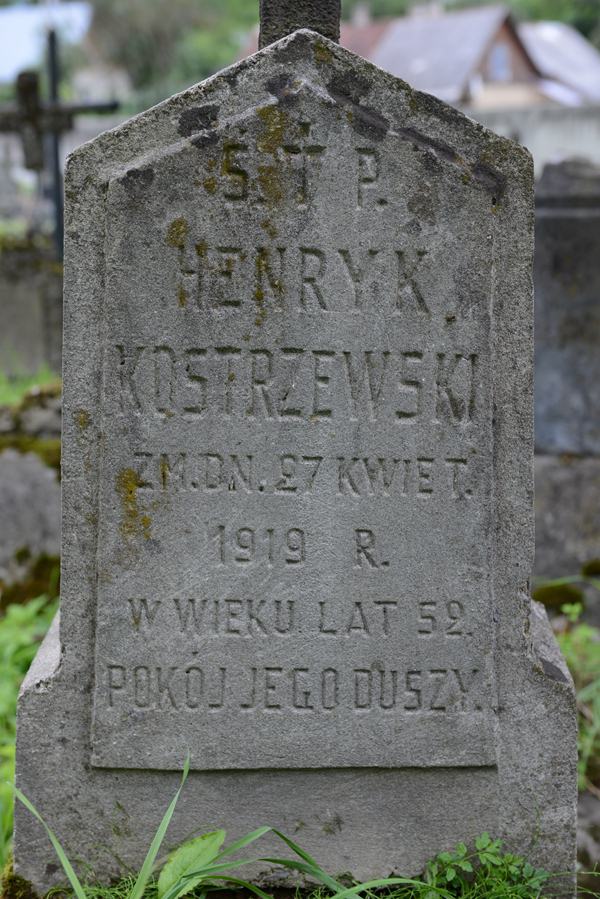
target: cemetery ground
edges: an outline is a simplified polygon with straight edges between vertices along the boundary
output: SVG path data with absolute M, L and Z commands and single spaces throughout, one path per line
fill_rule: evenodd
M 579 717 L 579 776 L 581 825 L 579 832 L 579 895 L 598 895 L 600 831 L 598 809 L 600 805 L 600 629 L 584 621 L 586 594 L 600 589 L 598 563 L 591 562 L 579 573 L 536 584 L 532 596 L 546 605 L 552 615 L 555 633 L 576 685 Z M 22 681 L 56 613 L 59 589 L 59 558 L 43 554 L 35 560 L 23 549 L 18 579 L 11 585 L 0 585 L 0 859 L 3 870 L 1 899 L 31 899 L 31 887 L 12 873 L 11 847 L 13 823 L 15 722 L 17 695 Z M 433 899 L 448 897 L 543 897 L 552 879 L 513 854 L 491 835 L 483 833 L 474 845 L 458 844 L 431 860 L 422 876 L 405 885 L 393 884 L 362 889 L 361 895 Z M 241 891 L 244 874 L 223 860 L 223 870 L 189 879 L 190 872 L 218 863 L 224 849 L 225 831 L 197 836 L 174 853 L 165 865 L 168 834 L 163 843 L 149 848 L 155 863 L 110 885 L 96 883 L 83 867 L 82 882 L 69 883 L 65 873 L 65 887 L 52 894 L 75 894 L 80 899 L 173 899 L 185 894 L 203 898 L 208 890 Z M 35 438 L 22 427 L 24 414 L 48 415 L 48 405 L 60 401 L 60 382 L 45 368 L 36 375 L 0 379 L 0 419 L 6 423 L 0 439 L 0 452 L 9 449 L 34 456 L 53 469 L 58 469 L 60 451 L 59 438 Z M 338 872 L 336 881 L 297 845 L 299 870 L 305 874 L 310 866 L 317 887 L 304 896 L 319 899 L 339 894 L 339 899 L 352 896 L 353 883 Z M 171 807 L 162 823 L 166 825 L 176 806 Z M 301 844 L 301 828 L 291 836 Z M 48 857 L 51 861 L 54 851 L 48 840 Z M 266 895 L 249 884 L 255 895 Z M 292 896 L 291 891 L 278 891 L 279 895 Z

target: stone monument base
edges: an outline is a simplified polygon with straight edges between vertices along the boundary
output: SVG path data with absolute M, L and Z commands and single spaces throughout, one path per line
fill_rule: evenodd
M 573 709 L 573 685 L 542 606 L 532 602 L 528 658 L 515 657 L 515 666 L 506 673 L 499 721 L 502 764 L 482 768 L 301 770 L 191 773 L 164 843 L 170 850 L 194 834 L 224 826 L 231 840 L 263 824 L 274 825 L 298 841 L 332 874 L 349 873 L 361 880 L 398 873 L 413 875 L 421 872 L 429 858 L 463 840 L 470 845 L 485 829 L 534 864 L 556 872 L 573 871 L 575 854 L 576 781 Z M 78 870 L 104 883 L 140 866 L 163 812 L 178 787 L 179 773 L 93 769 L 89 763 L 90 672 L 81 667 L 81 655 L 61 651 L 57 616 L 21 688 L 18 723 L 18 786 L 31 798 L 56 832 Z M 65 878 L 41 825 L 19 804 L 16 809 L 15 870 L 42 893 Z M 254 870 L 255 881 L 271 885 L 286 885 L 265 866 Z M 257 847 L 261 853 L 283 855 L 282 846 L 267 838 Z M 557 896 L 574 896 L 573 875 L 558 882 Z

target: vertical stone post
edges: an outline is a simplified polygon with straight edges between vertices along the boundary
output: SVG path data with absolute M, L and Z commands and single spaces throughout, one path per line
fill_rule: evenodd
M 282 38 L 300 28 L 309 28 L 322 34 L 333 41 L 339 42 L 341 5 L 340 0 L 260 0 L 260 26 L 259 47 L 262 48 Z

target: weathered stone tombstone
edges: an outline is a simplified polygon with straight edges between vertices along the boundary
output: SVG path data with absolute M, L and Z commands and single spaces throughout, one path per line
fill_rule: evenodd
M 56 261 L 53 249 L 43 236 L 38 239 L 22 238 L 6 239 L 0 243 L 0 372 L 8 376 L 36 374 L 43 368 L 49 368 L 58 373 L 61 369 L 62 323 L 62 265 Z
M 536 190 L 536 248 L 535 271 L 536 303 L 536 385 L 535 400 L 536 422 L 536 572 L 549 578 L 577 573 L 581 565 L 600 558 L 600 317 L 600 169 L 581 160 L 570 160 L 546 167 Z
M 574 862 L 575 716 L 572 685 L 542 613 L 529 609 L 528 580 L 533 555 L 531 373 L 532 170 L 527 153 L 310 31 L 301 30 L 83 147 L 72 156 L 67 177 L 62 621 L 48 637 L 19 698 L 18 779 L 72 852 L 104 878 L 140 861 L 189 751 L 193 772 L 168 838 L 174 845 L 195 829 L 225 826 L 233 837 L 266 821 L 296 835 L 329 869 L 361 877 L 419 870 L 433 853 L 488 829 L 551 869 L 572 872 Z M 39 825 L 19 809 L 15 850 L 18 871 L 41 887 L 59 878 Z

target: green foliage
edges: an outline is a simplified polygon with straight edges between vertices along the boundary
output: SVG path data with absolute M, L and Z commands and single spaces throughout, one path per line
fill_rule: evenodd
M 533 598 L 544 603 L 549 609 L 562 611 L 562 617 L 556 624 L 558 642 L 572 675 L 577 693 L 577 701 L 579 724 L 578 747 L 578 780 L 580 790 L 589 789 L 600 798 L 600 629 L 580 620 L 584 607 L 586 596 L 584 588 L 600 591 L 600 560 L 593 559 L 584 564 L 579 575 L 538 582 L 532 592 Z
M 200 877 L 194 875 L 195 870 L 213 861 L 218 854 L 227 834 L 224 830 L 220 830 L 199 836 L 186 843 L 173 853 L 161 871 L 158 882 L 158 895 L 160 899 L 180 881 L 190 875 L 183 888 L 179 891 L 178 896 L 183 896 L 195 889 L 201 881 Z
M 19 404 L 27 393 L 34 388 L 47 386 L 56 384 L 58 379 L 56 373 L 51 371 L 48 367 L 43 367 L 34 375 L 26 375 L 10 377 L 0 371 L 0 406 L 4 406 L 8 405 L 13 406 Z
M 25 604 L 9 606 L 4 617 L 0 621 L 0 867 L 6 863 L 12 835 L 13 813 L 12 789 L 6 782 L 14 779 L 14 753 L 16 704 L 19 687 L 48 628 L 56 611 L 57 603 L 42 597 Z
M 258 19 L 258 3 L 253 0 L 205 0 L 201 3 L 196 0 L 129 0 L 126 4 L 119 0 L 94 0 L 93 39 L 104 59 L 127 70 L 136 88 L 147 88 L 157 81 L 179 79 L 188 83 L 197 81 L 234 59 L 241 37 Z
M 579 722 L 578 744 L 579 748 L 578 773 L 580 789 L 590 789 L 598 795 L 600 788 L 600 629 L 579 620 L 582 610 L 581 604 L 567 604 L 562 609 L 566 623 L 562 632 L 558 634 L 559 644 L 573 677 L 577 693 L 577 702 Z
M 225 22 L 221 22 L 212 29 L 201 28 L 192 30 L 184 34 L 175 51 L 171 75 L 173 82 L 186 85 L 196 83 L 231 63 L 239 53 L 243 38 L 240 33 Z
M 514 14 L 522 20 L 553 20 L 565 22 L 580 30 L 583 34 L 593 38 L 597 36 L 600 22 L 600 12 L 598 0 L 511 0 L 510 5 Z
M 424 894 L 424 899 L 433 899 L 446 893 L 453 897 L 488 897 L 492 899 L 518 899 L 533 899 L 540 896 L 542 888 L 550 879 L 548 872 L 535 868 L 521 857 L 502 851 L 501 840 L 492 840 L 488 833 L 484 833 L 476 840 L 475 851 L 469 854 L 465 844 L 460 842 L 454 851 L 441 853 L 427 866 L 424 879 L 433 890 L 432 895 Z

